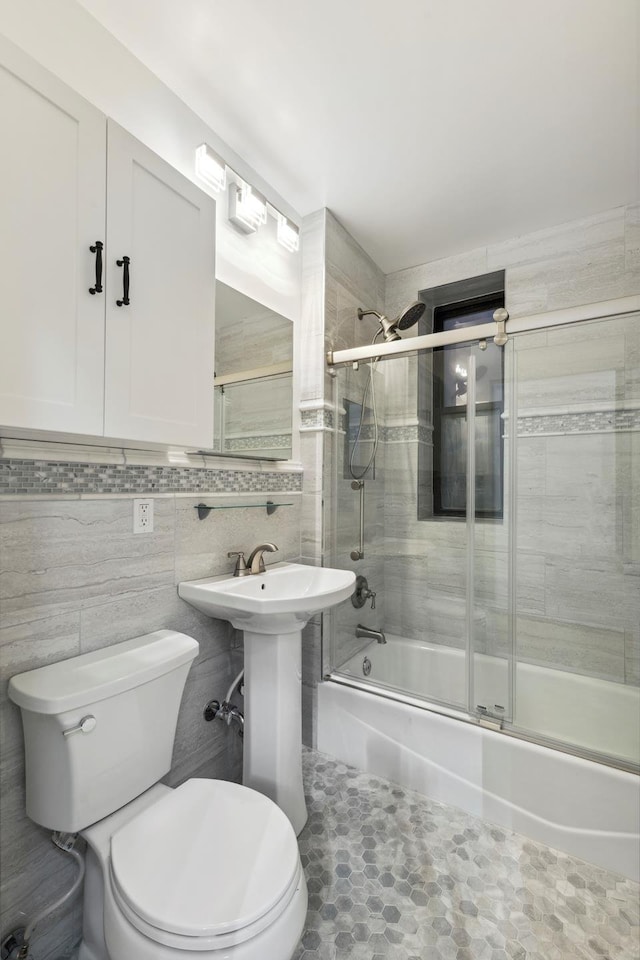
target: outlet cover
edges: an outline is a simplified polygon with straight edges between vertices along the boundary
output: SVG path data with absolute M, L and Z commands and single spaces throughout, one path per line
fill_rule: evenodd
M 138 534 L 149 533 L 153 532 L 154 526 L 154 503 L 153 499 L 134 499 L 133 504 L 133 533 Z

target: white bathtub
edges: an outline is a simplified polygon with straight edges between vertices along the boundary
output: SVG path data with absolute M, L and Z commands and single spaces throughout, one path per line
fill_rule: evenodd
M 448 716 L 329 680 L 318 687 L 318 749 L 363 769 L 623 875 L 640 880 L 640 780 L 636 775 L 464 722 L 465 714 Z M 550 737 L 632 757 L 639 726 L 638 691 L 620 685 L 519 663 L 516 678 L 517 725 Z M 389 636 L 387 645 L 373 644 L 341 667 L 340 673 L 363 682 L 362 663 L 365 654 L 373 664 L 369 681 L 412 691 L 414 695 L 464 701 L 464 657 L 462 651 Z M 480 664 L 478 685 L 486 692 L 494 681 L 503 690 L 505 663 L 486 656 Z M 604 722 L 605 730 L 618 729 L 617 750 L 606 750 L 607 733 L 601 734 Z M 542 713 L 546 723 L 534 725 Z
M 640 688 L 530 664 L 517 662 L 514 725 L 523 731 L 636 764 L 640 761 Z M 369 681 L 425 699 L 456 705 L 466 711 L 467 698 L 464 651 L 439 644 L 407 639 L 387 634 L 387 644 L 372 643 L 340 667 L 340 674 L 359 680 L 364 680 L 363 663 L 365 656 L 370 664 Z M 499 715 L 494 705 L 507 705 L 508 678 L 507 661 L 502 658 L 476 654 L 474 658 L 476 703 L 480 703 Z

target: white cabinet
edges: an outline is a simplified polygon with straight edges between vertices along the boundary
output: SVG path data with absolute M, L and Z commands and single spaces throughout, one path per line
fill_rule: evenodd
M 8 43 L 0 42 L 0 119 L 3 141 L 0 157 L 0 419 L 2 427 L 101 436 L 126 441 L 210 447 L 213 434 L 214 279 L 215 204 L 213 200 L 137 140 Z M 102 289 L 96 290 L 96 262 L 102 256 Z M 129 296 L 124 296 L 125 270 L 129 275 Z
M 210 447 L 213 439 L 214 261 L 215 205 L 206 194 L 110 120 L 108 126 L 107 201 L 107 300 L 105 388 L 105 435 Z M 125 269 L 129 274 L 129 304 L 123 302 Z
M 106 130 L 105 116 L 4 40 L 0 45 L 0 341 L 0 423 L 8 426 L 98 434 L 103 432 L 104 339 L 104 295 L 91 296 L 88 291 L 94 280 L 94 255 L 89 248 L 98 240 L 104 242 L 105 220 Z

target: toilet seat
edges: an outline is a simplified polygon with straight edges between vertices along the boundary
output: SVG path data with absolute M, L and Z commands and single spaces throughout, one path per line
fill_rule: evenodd
M 255 936 L 275 921 L 289 904 L 301 881 L 301 867 L 295 835 L 287 817 L 273 802 L 251 789 L 223 781 L 191 780 L 169 792 L 113 833 L 111 840 L 110 877 L 114 899 L 130 923 L 152 941 L 186 950 L 222 949 Z

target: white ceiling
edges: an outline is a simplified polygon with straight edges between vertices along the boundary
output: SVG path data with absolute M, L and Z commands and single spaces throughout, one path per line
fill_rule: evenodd
M 78 0 L 96 18 L 186 102 L 238 153 L 303 215 L 327 205 L 386 273 L 624 204 L 637 197 L 640 112 L 638 70 L 640 3 L 632 0 Z

